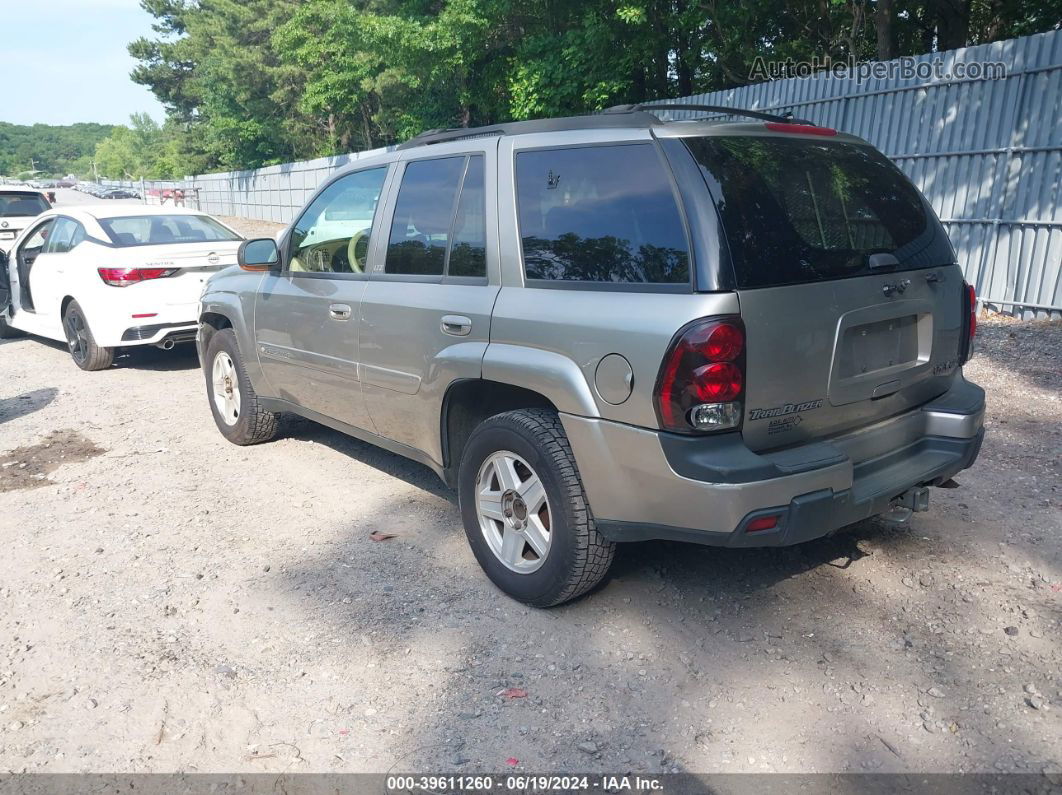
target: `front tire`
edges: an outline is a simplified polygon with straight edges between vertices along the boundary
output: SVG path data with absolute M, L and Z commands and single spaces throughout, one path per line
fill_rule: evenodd
M 215 422 L 222 435 L 232 443 L 243 446 L 269 441 L 276 436 L 279 414 L 263 409 L 244 367 L 235 334 L 230 327 L 215 332 L 209 343 L 203 365 L 209 402 Z
M 97 345 L 83 312 L 76 300 L 71 300 L 63 314 L 63 327 L 72 359 L 79 368 L 86 371 L 96 371 L 109 368 L 113 363 L 115 349 Z
M 572 600 L 593 588 L 604 578 L 614 557 L 615 545 L 597 531 L 567 437 L 556 412 L 544 409 L 526 409 L 499 414 L 478 425 L 464 448 L 459 474 L 459 499 L 465 531 L 476 559 L 494 584 L 511 597 L 536 607 L 550 607 Z

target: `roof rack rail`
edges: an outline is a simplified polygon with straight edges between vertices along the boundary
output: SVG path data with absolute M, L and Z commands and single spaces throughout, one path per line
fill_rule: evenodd
M 598 113 L 579 116 L 499 123 L 480 127 L 435 129 L 426 131 L 398 145 L 395 149 L 402 150 L 427 145 L 492 136 L 571 130 L 612 128 L 634 126 L 650 127 L 666 123 L 656 115 L 656 111 L 667 110 L 702 111 L 727 115 L 742 116 L 778 123 L 792 123 L 813 125 L 813 122 L 791 118 L 792 114 L 780 115 L 731 107 L 710 105 L 670 103 L 657 105 L 645 104 L 617 105 Z
M 499 126 L 492 126 L 483 128 L 442 128 L 425 131 L 397 146 L 396 149 L 401 150 L 418 146 L 456 140 L 503 135 L 505 131 Z
M 604 113 L 629 113 L 638 111 L 652 113 L 657 110 L 701 111 L 728 115 L 741 116 L 774 122 L 783 123 L 815 124 L 809 121 L 793 118 L 792 112 L 787 112 L 781 115 L 733 107 L 712 105 L 675 103 L 647 104 L 620 105 L 608 108 Z

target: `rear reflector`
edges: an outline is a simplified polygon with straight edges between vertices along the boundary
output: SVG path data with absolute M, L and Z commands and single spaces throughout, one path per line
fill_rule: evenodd
M 775 529 L 778 526 L 779 518 L 777 514 L 772 516 L 763 516 L 753 519 L 747 524 L 745 529 L 747 533 L 757 532 Z
M 792 123 L 772 122 L 765 122 L 765 127 L 770 130 L 777 132 L 796 134 L 816 135 L 821 136 L 832 137 L 837 135 L 837 131 L 832 128 L 822 127 L 814 125 Z
M 177 269 L 145 268 L 98 268 L 98 272 L 102 280 L 110 286 L 123 287 L 139 282 L 166 277 L 175 273 Z
M 133 314 L 130 316 L 134 319 L 141 319 L 145 318 L 156 317 L 158 313 L 142 313 L 138 314 Z
M 977 302 L 975 287 L 963 281 L 963 303 L 966 316 L 966 336 L 961 353 L 962 363 L 964 364 L 972 357 L 974 350 L 974 344 L 977 328 L 976 306 Z

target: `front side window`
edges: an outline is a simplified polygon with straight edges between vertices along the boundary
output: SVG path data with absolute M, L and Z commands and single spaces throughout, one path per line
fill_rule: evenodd
M 22 246 L 22 250 L 39 253 L 43 248 L 47 242 L 56 219 L 51 219 L 41 224 L 29 237 Z
M 100 224 L 112 242 L 119 247 L 127 247 L 181 243 L 198 243 L 241 240 L 240 236 L 208 216 L 192 215 L 147 215 L 98 219 Z
M 296 223 L 291 234 L 289 270 L 295 273 L 365 273 L 373 221 L 387 173 L 387 167 L 383 166 L 349 174 L 333 182 L 317 196 Z
M 689 251 L 684 228 L 664 162 L 651 142 L 625 145 L 593 146 L 520 152 L 515 156 L 520 228 L 526 276 L 530 279 L 623 284 L 683 284 L 689 282 Z

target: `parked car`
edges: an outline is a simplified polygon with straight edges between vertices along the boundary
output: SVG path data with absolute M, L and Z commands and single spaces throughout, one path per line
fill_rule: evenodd
M 140 194 L 134 190 L 123 188 L 116 188 L 104 191 L 101 195 L 101 198 L 108 199 L 140 199 Z
M 20 232 L 38 215 L 50 209 L 51 205 L 47 199 L 40 191 L 23 188 L 5 187 L 0 187 L 0 251 L 7 251 Z
M 665 121 L 634 106 L 594 116 L 429 133 L 328 179 L 281 237 L 242 243 L 236 267 L 212 276 L 202 297 L 199 344 L 210 408 L 221 434 L 240 445 L 272 439 L 280 412 L 294 412 L 428 465 L 457 491 L 468 542 L 487 575 L 504 592 L 531 605 L 553 606 L 585 593 L 606 575 L 617 542 L 662 539 L 740 547 L 794 545 L 881 512 L 927 509 L 929 486 L 944 484 L 976 459 L 983 436 L 984 392 L 961 374 L 974 342 L 975 301 L 944 230 L 923 197 L 895 166 L 864 140 L 810 124 L 728 108 L 753 122 Z
M 208 215 L 180 209 L 121 205 L 98 206 L 87 205 L 43 212 L 15 241 L 9 254 L 0 258 L 0 338 L 24 332 L 68 343 L 73 360 L 83 370 L 98 370 L 110 366 L 118 348 L 152 344 L 164 349 L 195 339 L 198 315 L 198 299 L 208 276 L 235 261 L 241 235 Z

